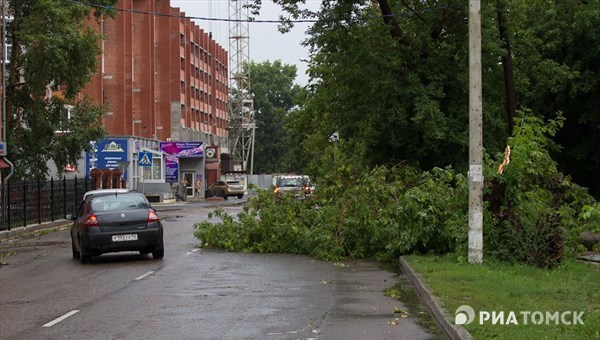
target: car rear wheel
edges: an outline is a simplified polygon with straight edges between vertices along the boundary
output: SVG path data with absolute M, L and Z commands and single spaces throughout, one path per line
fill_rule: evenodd
M 83 242 L 81 238 L 79 244 L 80 246 L 79 257 L 81 264 L 89 263 L 91 260 L 91 255 L 89 255 L 85 254 L 83 244 Z
M 76 250 L 73 238 L 72 240 L 72 254 L 73 258 L 77 260 L 78 259 L 80 259 L 80 253 Z
M 237 195 L 238 200 L 239 199 L 242 199 L 243 198 L 243 194 L 239 195 Z
M 162 242 L 161 241 L 161 245 L 153 250 L 152 253 L 153 258 L 157 260 L 162 259 L 164 256 L 164 243 Z

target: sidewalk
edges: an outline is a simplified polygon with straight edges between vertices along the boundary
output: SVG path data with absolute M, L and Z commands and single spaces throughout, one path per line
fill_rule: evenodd
M 6 240 L 43 230 L 66 227 L 71 225 L 72 221 L 65 219 L 62 219 L 51 222 L 45 222 L 41 224 L 35 224 L 24 227 L 17 227 L 10 230 L 0 230 L 0 242 Z M 176 201 L 161 203 L 151 203 L 152 206 L 155 207 L 158 212 L 180 209 L 182 209 L 178 207 L 190 204 L 199 204 L 203 206 L 209 206 L 216 203 L 227 203 L 227 205 L 239 204 L 246 201 L 231 201 L 231 203 L 219 197 L 210 197 L 208 198 L 192 198 L 185 201 Z
M 0 231 L 0 242 L 14 238 L 33 233 L 37 231 L 66 227 L 70 225 L 72 221 L 65 219 L 52 222 L 46 222 L 41 224 L 37 224 L 31 225 L 24 227 L 20 227 L 14 228 L 10 230 L 4 230 Z

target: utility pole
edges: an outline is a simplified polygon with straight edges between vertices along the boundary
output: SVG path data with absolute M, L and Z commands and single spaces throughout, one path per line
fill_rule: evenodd
M 6 122 L 7 118 L 6 109 L 6 78 L 7 74 L 6 67 L 8 60 L 7 54 L 8 50 L 7 46 L 6 21 L 9 14 L 7 10 L 7 2 L 4 0 L 1 1 L 2 11 L 2 21 L 1 25 L 2 45 L 2 63 L 1 67 L 2 85 L 2 101 L 1 105 L 2 109 L 2 122 L 0 144 L 0 155 L 5 163 L 9 165 L 9 173 L 3 178 L 0 177 L 0 184 L 5 184 L 12 176 L 14 172 L 14 165 L 7 157 L 7 135 Z
M 483 169 L 482 107 L 482 76 L 481 53 L 481 7 L 480 0 L 469 0 L 469 182 L 469 216 L 468 221 L 469 225 L 468 240 L 468 259 L 470 263 L 482 263 L 483 257 Z

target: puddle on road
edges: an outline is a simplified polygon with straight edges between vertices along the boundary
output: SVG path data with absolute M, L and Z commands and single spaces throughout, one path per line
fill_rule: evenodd
M 396 274 L 396 284 L 392 287 L 386 289 L 385 294 L 402 302 L 404 306 L 408 309 L 408 315 L 416 318 L 417 324 L 427 330 L 432 335 L 431 340 L 447 340 L 448 338 L 445 333 L 441 331 L 440 327 L 432 316 L 427 308 L 420 300 L 414 286 L 401 270 L 398 263 L 391 263 L 383 265 L 383 269 L 387 270 Z M 404 313 L 400 311 L 399 315 Z
M 168 216 L 170 217 L 163 217 L 161 220 L 165 222 L 176 222 L 178 221 L 178 217 L 172 217 Z

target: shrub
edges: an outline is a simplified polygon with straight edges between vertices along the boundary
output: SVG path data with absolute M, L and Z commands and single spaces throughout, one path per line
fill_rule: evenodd
M 300 201 L 290 196 L 277 201 L 270 190 L 257 190 L 259 196 L 250 198 L 244 210 L 235 218 L 219 210 L 210 215 L 220 218 L 221 222 L 214 224 L 207 221 L 196 223 L 194 233 L 203 246 L 222 248 L 234 251 L 303 253 L 327 260 L 336 260 L 344 258 L 374 258 L 384 261 L 395 261 L 399 255 L 413 253 L 438 253 L 455 252 L 466 253 L 468 232 L 468 184 L 465 176 L 449 168 L 437 168 L 423 172 L 412 166 L 400 165 L 389 167 L 379 166 L 366 171 L 352 155 L 347 159 L 336 148 L 333 169 L 326 169 L 325 165 L 312 198 Z M 549 139 L 562 125 L 563 119 L 560 114 L 555 120 L 545 122 L 524 112 L 515 127 L 514 134 L 508 141 L 512 149 L 510 160 L 502 173 L 497 173 L 494 164 L 500 163 L 502 154 L 494 161 L 487 154 L 485 159 L 484 218 L 484 250 L 487 256 L 510 262 L 521 262 L 544 268 L 556 268 L 564 256 L 580 250 L 579 239 L 582 231 L 599 231 L 600 207 L 587 192 L 558 171 L 548 151 L 555 147 Z
M 558 171 L 556 164 L 550 156 L 548 149 L 555 147 L 549 139 L 562 125 L 563 119 L 560 114 L 556 119 L 545 122 L 539 118 L 527 115 L 525 111 L 523 116 L 516 122 L 514 133 L 507 143 L 512 147 L 510 162 L 504 169 L 503 173 L 491 173 L 491 167 L 487 170 L 490 174 L 486 183 L 485 199 L 488 210 L 484 219 L 484 248 L 488 254 L 502 260 L 514 262 L 522 262 L 544 268 L 554 268 L 559 265 L 565 251 L 572 252 L 576 247 L 577 236 L 581 230 L 581 223 L 577 216 L 584 205 L 594 200 L 586 192 Z
M 201 240 L 202 245 L 241 251 L 304 253 L 328 260 L 335 260 L 347 257 L 356 258 L 376 258 L 386 261 L 394 260 L 401 254 L 416 252 L 432 252 L 442 253 L 454 250 L 466 240 L 467 199 L 466 180 L 451 169 L 436 169 L 423 173 L 410 166 L 377 167 L 365 174 L 361 174 L 348 165 L 339 167 L 336 176 L 328 177 L 329 185 L 318 184 L 318 189 L 310 200 L 300 201 L 287 196 L 281 201 L 275 200 L 270 190 L 258 190 L 258 196 L 250 199 L 248 204 L 236 219 L 219 210 L 212 215 L 221 218 L 222 222 L 215 224 L 205 221 L 195 224 L 195 237 Z

